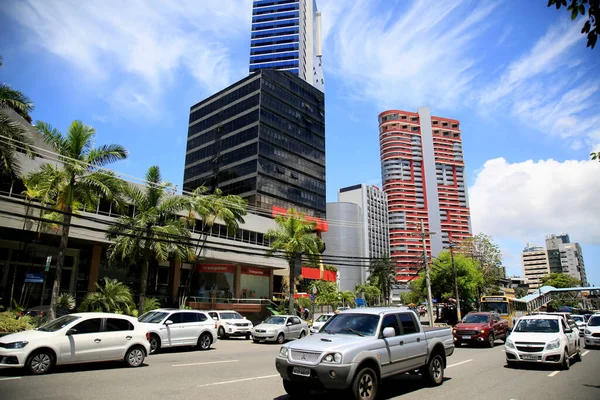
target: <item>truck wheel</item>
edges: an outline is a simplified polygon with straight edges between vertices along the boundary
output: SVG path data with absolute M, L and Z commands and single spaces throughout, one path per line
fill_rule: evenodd
M 423 376 L 428 383 L 433 386 L 438 386 L 442 384 L 444 376 L 444 362 L 442 356 L 436 353 L 429 361 L 422 371 Z
M 292 382 L 287 380 L 283 380 L 283 385 L 286 392 L 290 397 L 295 398 L 307 398 L 310 393 L 310 389 L 304 385 L 298 382 Z
M 570 368 L 570 361 L 568 353 L 569 352 L 565 349 L 563 357 L 562 369 L 565 370 L 569 370 Z
M 368 367 L 365 367 L 359 370 L 354 379 L 352 386 L 352 393 L 353 397 L 357 400 L 374 400 L 376 397 L 378 389 L 378 380 L 377 375 L 373 369 Z
M 490 333 L 488 336 L 487 348 L 488 347 L 493 348 L 495 345 L 495 337 L 493 333 Z

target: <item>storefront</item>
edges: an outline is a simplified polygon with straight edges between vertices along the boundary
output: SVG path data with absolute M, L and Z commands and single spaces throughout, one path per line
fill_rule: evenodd
M 190 296 L 199 298 L 199 301 L 214 301 L 217 299 L 231 299 L 235 297 L 235 284 L 236 266 L 227 264 L 204 264 L 196 266 L 196 273 L 193 275 L 192 280 Z
M 241 267 L 240 280 L 241 297 L 249 299 L 269 299 L 270 283 L 270 275 L 269 270 L 260 268 L 245 267 Z

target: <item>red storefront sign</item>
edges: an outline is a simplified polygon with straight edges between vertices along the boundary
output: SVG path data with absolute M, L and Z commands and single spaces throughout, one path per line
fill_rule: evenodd
M 268 277 L 269 275 L 269 270 L 257 268 L 246 267 L 242 267 L 241 269 L 241 273 L 243 274 L 257 276 L 264 276 Z
M 303 278 L 308 279 L 320 279 L 320 269 L 316 268 L 302 267 L 302 271 L 301 274 Z
M 338 272 L 334 271 L 325 270 L 323 274 L 323 280 L 334 282 L 338 281 L 337 280 L 337 273 Z
M 235 273 L 235 265 L 223 264 L 201 264 L 196 266 L 196 268 L 198 272 L 212 273 Z

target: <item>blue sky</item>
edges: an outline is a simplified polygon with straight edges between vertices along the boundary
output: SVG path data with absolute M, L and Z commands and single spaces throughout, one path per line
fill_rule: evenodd
M 431 114 L 461 120 L 474 232 L 490 233 L 501 247 L 509 274 L 521 274 L 520 253 L 527 242 L 543 245 L 545 234 L 568 232 L 583 248 L 589 281 L 600 286 L 600 163 L 588 161 L 590 150 L 600 149 L 600 48 L 589 50 L 581 33 L 582 19 L 571 22 L 567 11 L 547 8 L 545 0 L 521 2 L 435 1 L 361 1 L 317 0 L 323 15 L 327 158 L 327 201 L 336 201 L 338 188 L 362 182 L 376 184 L 381 181 L 377 124 L 377 114 L 387 109 L 415 110 L 420 106 L 431 106 Z M 49 122 L 63 132 L 74 118 L 96 127 L 98 144 L 119 142 L 129 149 L 130 157 L 113 168 L 127 177 L 142 177 L 150 165 L 159 164 L 165 178 L 182 186 L 189 106 L 247 75 L 250 36 L 251 0 L 111 1 L 25 0 L 5 2 L 0 12 L 0 52 L 4 59 L 0 79 L 27 93 L 37 105 L 32 118 Z

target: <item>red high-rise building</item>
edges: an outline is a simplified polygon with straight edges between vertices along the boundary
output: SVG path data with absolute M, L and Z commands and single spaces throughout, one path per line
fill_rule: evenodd
M 397 261 L 397 278 L 399 282 L 407 282 L 415 278 L 423 264 L 423 248 L 418 225 L 422 220 L 426 231 L 435 232 L 426 242 L 428 257 L 435 257 L 450 244 L 471 236 L 470 215 L 465 177 L 465 170 L 459 121 L 451 119 L 432 116 L 428 107 L 420 107 L 417 113 L 398 110 L 389 110 L 379 114 L 380 147 L 382 167 L 382 178 L 384 189 L 388 196 L 388 205 L 390 240 L 390 256 Z

